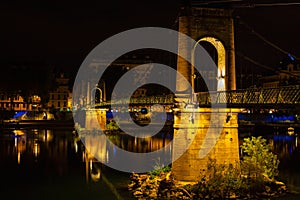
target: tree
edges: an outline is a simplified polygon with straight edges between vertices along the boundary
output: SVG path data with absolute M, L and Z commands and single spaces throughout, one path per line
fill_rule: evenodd
M 243 143 L 241 146 L 243 153 L 241 164 L 242 173 L 247 176 L 251 177 L 252 178 L 266 178 L 274 180 L 274 178 L 278 176 L 279 171 L 278 170 L 279 161 L 276 155 L 271 152 L 271 147 L 270 145 L 266 143 L 266 139 L 265 139 L 260 136 L 258 137 L 245 138 Z

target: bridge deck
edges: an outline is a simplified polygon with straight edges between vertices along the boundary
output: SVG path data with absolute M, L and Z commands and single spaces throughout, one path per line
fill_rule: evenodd
M 294 86 L 288 86 L 276 88 L 256 88 L 246 89 L 227 91 L 223 91 L 203 92 L 195 93 L 194 103 L 202 107 L 208 107 L 214 104 L 214 106 L 218 107 L 248 107 L 255 106 L 272 107 L 276 106 L 285 107 L 300 105 L 300 85 Z M 175 95 L 166 95 L 164 96 L 153 96 L 147 97 L 131 98 L 129 102 L 125 99 L 121 99 L 112 103 L 115 105 L 125 105 L 129 103 L 131 105 L 151 105 L 156 104 L 169 105 L 173 105 L 176 103 L 174 99 Z M 109 107 L 111 104 L 111 102 L 104 102 L 99 104 L 95 104 L 96 107 Z

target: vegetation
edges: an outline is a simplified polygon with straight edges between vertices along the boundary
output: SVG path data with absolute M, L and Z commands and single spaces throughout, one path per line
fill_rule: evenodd
M 276 181 L 278 174 L 278 167 L 279 161 L 276 155 L 271 152 L 271 147 L 267 144 L 266 140 L 261 137 L 252 137 L 250 138 L 246 138 L 241 146 L 243 152 L 240 162 L 233 165 L 217 164 L 215 159 L 208 158 L 207 170 L 202 171 L 199 181 L 195 184 L 191 184 L 183 186 L 178 185 L 170 173 L 170 167 L 165 167 L 158 164 L 155 169 L 147 174 L 149 176 L 133 174 L 131 183 L 129 189 L 133 192 L 134 196 L 139 198 L 147 196 L 147 194 L 152 194 L 152 197 L 167 197 L 167 199 L 218 199 L 241 198 L 248 199 L 267 198 L 285 194 L 286 190 L 284 183 Z M 150 187 L 146 186 L 150 184 L 155 185 Z
M 241 177 L 240 170 L 241 169 L 233 167 L 233 165 L 222 165 L 224 164 L 217 165 L 215 159 L 209 158 L 207 167 L 207 171 L 203 171 L 197 184 L 193 185 L 189 185 L 185 186 L 187 190 L 194 194 L 194 198 L 206 199 L 227 198 L 231 198 L 239 196 L 236 191 L 242 192 L 247 190 L 245 183 L 245 179 Z
M 166 173 L 171 171 L 171 167 L 170 166 L 166 166 L 157 164 L 157 165 L 154 166 L 154 170 L 153 170 L 147 173 L 149 174 L 151 179 L 153 179 L 158 176 L 162 173 Z
M 110 119 L 109 123 L 107 123 L 106 127 L 107 131 L 118 131 L 119 129 L 119 127 L 117 123 L 115 122 L 117 121 L 111 120 Z
M 254 178 L 263 179 L 265 178 L 274 180 L 278 175 L 279 171 L 278 170 L 279 161 L 276 155 L 275 155 L 271 152 L 271 148 L 270 145 L 266 143 L 266 139 L 265 139 L 260 136 L 259 137 L 245 138 L 243 143 L 241 146 L 243 152 L 241 164 L 242 174 L 249 177 Z
M 198 184 L 191 186 L 190 190 L 199 198 L 219 199 L 220 198 L 256 198 L 273 196 L 284 192 L 286 188 L 283 183 L 275 181 L 278 175 L 278 167 L 279 161 L 276 155 L 271 152 L 271 147 L 267 144 L 265 139 L 261 137 L 253 137 L 249 138 L 245 138 L 243 144 L 241 145 L 242 151 L 242 158 L 239 164 L 235 165 L 238 167 L 233 167 L 233 165 L 225 165 L 221 164 L 217 165 L 215 159 L 209 159 L 207 170 L 206 172 L 202 174 Z

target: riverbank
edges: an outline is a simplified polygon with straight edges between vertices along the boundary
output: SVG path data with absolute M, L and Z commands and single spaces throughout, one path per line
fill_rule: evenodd
M 207 166 L 199 171 L 196 178 L 193 183 L 182 184 L 181 180 L 176 180 L 176 177 L 169 166 L 156 166 L 153 171 L 146 174 L 133 174 L 129 186 L 129 190 L 133 191 L 133 195 L 138 198 L 142 197 L 175 199 L 259 199 L 284 196 L 288 190 L 284 182 L 278 181 L 279 170 L 278 172 L 279 158 L 271 151 L 271 147 L 267 140 L 259 136 L 257 137 L 245 138 L 240 146 L 242 152 L 240 161 L 235 164 L 220 163 L 214 158 L 208 156 Z
M 0 129 L 14 129 L 33 128 L 40 128 L 42 127 L 47 129 L 48 128 L 59 128 L 70 129 L 74 129 L 74 121 L 72 120 L 1 120 L 0 123 Z
M 202 179 L 195 183 L 185 183 L 176 181 L 174 177 L 171 172 L 162 172 L 155 176 L 154 177 L 150 174 L 139 174 L 133 173 L 130 178 L 131 182 L 129 183 L 128 188 L 131 192 L 134 197 L 138 199 L 182 199 L 265 199 L 282 197 L 287 195 L 287 188 L 285 184 L 281 182 L 277 181 L 269 181 L 259 182 L 256 180 L 249 180 L 249 183 L 252 183 L 252 186 L 244 185 L 241 184 L 240 187 L 234 187 L 233 182 L 231 183 L 222 182 L 222 178 L 217 182 L 207 184 L 209 180 Z M 260 185 L 254 185 L 258 183 Z M 234 181 L 233 179 L 230 181 Z M 227 183 L 227 187 L 225 186 Z

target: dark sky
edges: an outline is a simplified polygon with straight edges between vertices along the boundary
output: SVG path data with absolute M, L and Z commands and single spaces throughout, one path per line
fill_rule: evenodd
M 42 1 L 25 1 L 22 3 L 2 3 L 0 12 L 1 24 L 1 58 L 2 62 L 19 62 L 44 61 L 48 63 L 52 63 L 66 67 L 71 68 L 81 64 L 86 55 L 97 45 L 105 39 L 127 29 L 145 26 L 154 26 L 171 27 L 176 19 L 178 9 L 178 5 L 171 0 L 164 0 L 162 5 L 159 0 L 151 1 L 104 1 L 100 0 L 96 1 L 75 1 L 46 0 Z
M 35 1 L 31 0 L 25 1 L 11 1 L 7 0 L 0 3 L 0 20 L 1 28 L 0 51 L 0 63 L 2 68 L 8 64 L 31 63 L 45 63 L 53 65 L 60 68 L 76 71 L 87 54 L 97 45 L 105 39 L 115 34 L 128 29 L 146 26 L 156 26 L 169 28 L 173 28 L 178 14 L 180 4 L 178 0 L 154 0 L 150 1 L 138 0 L 119 1 L 115 0 L 105 1 L 100 0 L 96 1 L 75 1 L 51 0 Z M 263 36 L 286 51 L 300 57 L 300 6 L 296 5 L 290 6 L 275 6 L 247 8 L 239 8 L 235 9 L 234 14 L 247 23 L 250 27 Z M 236 33 L 236 50 L 258 62 L 272 67 L 276 65 L 285 55 L 273 47 L 271 47 L 256 36 L 249 29 L 242 25 L 237 23 L 235 27 Z M 237 67 L 244 67 L 254 65 L 237 56 Z M 263 1 L 253 0 L 245 0 L 244 3 L 258 3 Z M 275 0 L 267 2 L 279 2 Z M 292 2 L 283 0 L 281 2 Z

